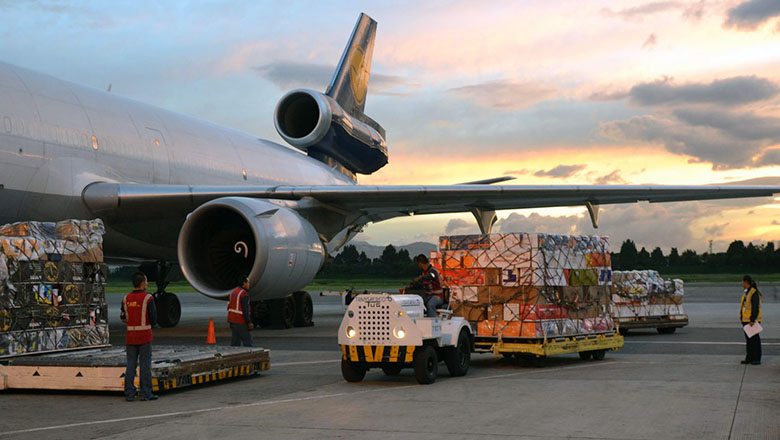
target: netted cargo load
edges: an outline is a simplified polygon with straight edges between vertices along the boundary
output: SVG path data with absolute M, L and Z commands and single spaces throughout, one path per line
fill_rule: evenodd
M 102 236 L 105 230 L 100 219 L 88 221 L 69 220 L 56 223 L 38 222 L 23 222 L 0 226 L 0 320 L 0 357 L 41 352 L 108 345 L 108 325 L 105 292 L 107 268 L 102 262 Z
M 622 321 L 628 318 L 652 318 L 684 315 L 683 305 L 684 291 L 683 281 L 678 279 L 670 280 L 663 279 L 656 270 L 637 270 L 633 271 L 613 271 L 612 298 L 612 311 L 613 317 Z
M 440 237 L 439 251 L 431 253 L 431 260 L 442 276 L 443 284 L 450 289 L 450 303 L 454 314 L 477 324 L 477 336 L 512 338 L 545 338 L 612 331 L 613 323 L 609 310 L 610 288 L 612 281 L 611 262 L 607 237 L 549 234 L 507 233 L 503 234 L 452 236 Z

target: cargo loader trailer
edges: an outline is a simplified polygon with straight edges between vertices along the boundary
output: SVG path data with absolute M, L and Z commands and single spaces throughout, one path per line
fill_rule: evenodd
M 671 334 L 675 332 L 677 328 L 681 328 L 687 326 L 689 322 L 687 313 L 679 315 L 649 316 L 614 317 L 614 320 L 622 335 L 626 335 L 630 329 L 642 329 L 655 328 L 659 334 Z
M 56 353 L 22 356 L 0 360 L 0 389 L 25 389 L 123 392 L 126 358 L 124 347 L 109 347 Z M 201 346 L 152 346 L 152 385 L 155 392 L 177 389 L 193 385 L 223 381 L 231 378 L 252 376 L 270 368 L 269 351 L 262 348 Z M 136 375 L 136 386 L 138 386 L 138 375 Z
M 527 359 L 532 361 L 552 355 L 572 353 L 578 353 L 581 359 L 586 360 L 592 358 L 596 360 L 604 360 L 607 350 L 616 351 L 624 345 L 624 337 L 615 331 L 608 332 L 541 339 L 519 338 L 511 338 L 476 336 L 474 344 L 474 351 L 478 353 L 491 353 L 509 358 Z

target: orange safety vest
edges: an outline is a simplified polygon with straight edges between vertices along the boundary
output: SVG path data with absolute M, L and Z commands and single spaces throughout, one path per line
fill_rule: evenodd
M 126 344 L 131 345 L 142 345 L 153 341 L 152 327 L 149 322 L 147 309 L 150 301 L 153 301 L 153 296 L 144 291 L 133 291 L 124 297 L 122 301 L 122 305 L 125 312 L 125 321 L 127 325 Z
M 243 310 L 241 304 L 241 299 L 248 294 L 243 288 L 237 287 L 231 294 L 230 299 L 228 305 L 228 322 L 232 323 L 241 324 L 247 324 L 247 323 L 244 317 Z

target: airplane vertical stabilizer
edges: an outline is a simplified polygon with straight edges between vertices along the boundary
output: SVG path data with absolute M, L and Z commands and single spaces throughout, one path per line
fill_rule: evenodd
M 361 13 L 342 56 L 329 86 L 326 91 L 326 95 L 333 97 L 345 111 L 353 115 L 362 114 L 364 110 L 370 74 L 377 22 L 365 14 Z

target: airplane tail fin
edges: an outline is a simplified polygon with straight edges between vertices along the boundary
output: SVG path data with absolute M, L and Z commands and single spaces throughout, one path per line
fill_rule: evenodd
M 364 111 L 372 60 L 377 23 L 368 15 L 361 13 L 338 65 L 330 84 L 326 90 L 326 94 L 336 100 L 345 111 L 353 115 L 362 115 Z

